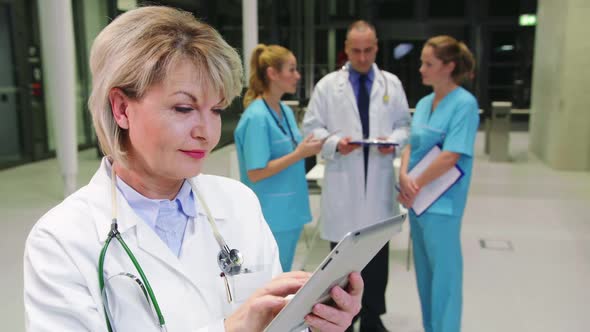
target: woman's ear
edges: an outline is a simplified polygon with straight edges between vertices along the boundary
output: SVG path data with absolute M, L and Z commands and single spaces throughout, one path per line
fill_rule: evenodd
M 109 100 L 113 116 L 119 127 L 123 129 L 129 129 L 129 121 L 127 112 L 129 104 L 129 99 L 123 91 L 119 88 L 112 88 L 109 93 Z
M 456 63 L 453 61 L 451 61 L 445 64 L 444 65 L 445 72 L 447 72 L 449 76 L 451 76 L 456 66 Z
M 276 80 L 278 75 L 278 73 L 276 69 L 270 66 L 266 68 L 266 74 L 269 80 L 272 81 Z

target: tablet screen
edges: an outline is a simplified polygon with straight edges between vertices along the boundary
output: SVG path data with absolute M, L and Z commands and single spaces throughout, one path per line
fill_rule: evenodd
M 401 225 L 406 217 L 406 213 L 385 220 L 378 223 L 347 234 L 330 253 L 318 267 L 309 279 L 267 327 L 265 332 L 288 332 L 301 331 L 306 328 L 304 317 L 309 314 L 316 303 L 328 303 L 331 299 L 329 293 L 332 288 L 337 285 L 345 288 L 348 282 L 348 275 L 355 271 L 361 271 L 378 252 L 400 229 Z

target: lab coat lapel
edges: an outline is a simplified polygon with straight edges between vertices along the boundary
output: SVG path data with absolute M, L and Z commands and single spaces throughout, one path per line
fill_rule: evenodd
M 117 218 L 118 230 L 122 235 L 129 246 L 133 248 L 136 245 L 139 249 L 168 266 L 182 275 L 188 278 L 188 275 L 181 265 L 178 259 L 157 235 L 133 210 L 123 196 L 121 192 L 117 189 L 116 200 L 117 198 Z M 104 243 L 110 230 L 112 214 L 111 187 L 111 179 L 108 173 L 107 161 L 104 157 L 100 168 L 95 174 L 90 182 L 88 189 L 93 197 L 101 197 L 102 199 L 95 204 L 90 206 L 90 211 L 95 221 L 98 237 L 100 242 Z
M 213 292 L 218 283 L 220 270 L 217 264 L 217 255 L 220 249 L 219 245 L 215 239 L 209 222 L 202 203 L 195 193 L 195 207 L 197 212 L 197 216 L 194 221 L 187 226 L 180 260 L 192 284 L 203 294 L 207 292 Z M 227 235 L 224 231 L 227 220 L 227 207 L 222 199 L 214 199 L 220 197 L 225 197 L 223 194 L 218 192 L 219 188 L 208 187 L 206 181 L 200 181 L 201 177 L 207 175 L 199 175 L 191 180 L 205 201 L 211 212 L 213 218 L 222 236 L 227 241 Z M 209 300 L 206 302 L 211 303 L 217 300 Z M 194 246 L 198 248 L 188 249 Z
M 89 212 L 95 222 L 97 234 L 100 242 L 104 243 L 110 231 L 112 220 L 112 213 L 113 209 L 111 195 L 111 181 L 106 164 L 108 162 L 105 156 L 101 162 L 101 166 L 92 178 L 86 189 L 90 191 L 90 196 L 102 198 L 94 201 L 94 204 L 89 204 Z M 130 218 L 128 213 L 120 207 L 127 205 L 121 193 L 117 190 L 116 200 L 118 209 L 117 214 L 117 219 L 118 231 L 123 234 L 136 225 L 137 222 L 135 217 Z
M 119 216 L 119 222 L 131 223 L 135 226 L 133 229 L 129 229 L 124 233 L 122 232 L 123 236 L 128 238 L 130 242 L 136 242 L 137 247 L 144 252 L 155 259 L 159 260 L 163 264 L 190 280 L 189 276 L 186 271 L 181 265 L 179 260 L 158 236 L 132 209 L 128 204 L 126 200 L 122 199 L 119 202 Z M 123 196 L 119 193 L 118 198 Z
M 383 76 L 380 71 L 380 70 L 376 64 L 373 64 L 373 69 L 374 77 L 371 91 L 370 96 L 371 104 L 374 104 L 376 100 L 377 101 L 382 101 L 382 98 L 381 98 L 384 94 L 384 86 L 386 83 Z M 373 106 L 378 106 L 376 105 L 370 105 Z
M 383 106 L 383 99 L 385 84 L 384 78 L 376 64 L 373 64 L 373 68 L 374 78 L 370 94 L 369 117 L 369 137 L 375 137 L 379 134 L 375 131 L 379 128 L 378 122 L 380 119 L 378 109 Z
M 196 262 L 183 262 L 177 257 L 173 253 L 151 228 L 145 223 L 129 208 L 128 218 L 132 219 L 136 217 L 136 223 L 135 232 L 138 248 L 146 254 L 159 261 L 164 266 L 173 271 L 173 274 L 179 278 L 183 278 L 194 287 L 200 295 L 204 303 L 208 303 L 207 298 L 204 294 L 206 291 L 203 287 L 202 280 L 198 274 L 193 273 L 193 267 Z M 194 222 L 189 220 L 189 224 Z M 183 242 L 183 247 L 187 244 Z
M 352 86 L 348 80 L 349 74 L 348 70 L 343 70 L 341 75 L 339 76 L 338 85 L 338 95 L 346 99 L 353 107 L 343 107 L 342 110 L 353 110 L 353 115 L 360 125 L 360 117 L 358 107 Z M 340 109 L 336 111 L 341 111 Z
M 164 264 L 175 270 L 179 273 L 185 275 L 188 279 L 188 275 L 181 265 L 179 260 L 153 230 L 146 224 L 142 222 L 138 222 L 136 229 L 137 243 L 139 248 L 154 258 L 159 260 Z

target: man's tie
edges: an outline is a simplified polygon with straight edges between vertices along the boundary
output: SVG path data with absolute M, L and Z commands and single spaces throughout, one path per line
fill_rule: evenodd
M 359 86 L 358 97 L 357 101 L 362 128 L 363 138 L 368 138 L 369 136 L 369 93 L 366 86 L 367 74 L 361 74 L 359 78 Z M 363 146 L 364 162 L 365 188 L 366 190 L 366 185 L 368 166 L 369 146 Z

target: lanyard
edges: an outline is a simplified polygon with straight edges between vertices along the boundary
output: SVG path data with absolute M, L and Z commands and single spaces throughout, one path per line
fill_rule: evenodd
M 271 109 L 263 97 L 262 99 L 268 111 L 271 115 L 275 121 L 275 122 L 285 136 L 288 134 L 280 122 L 274 111 Z M 287 118 L 282 106 L 280 102 L 279 101 L 279 105 L 283 119 L 285 119 L 291 140 L 294 148 L 298 145 L 296 140 L 295 139 Z

